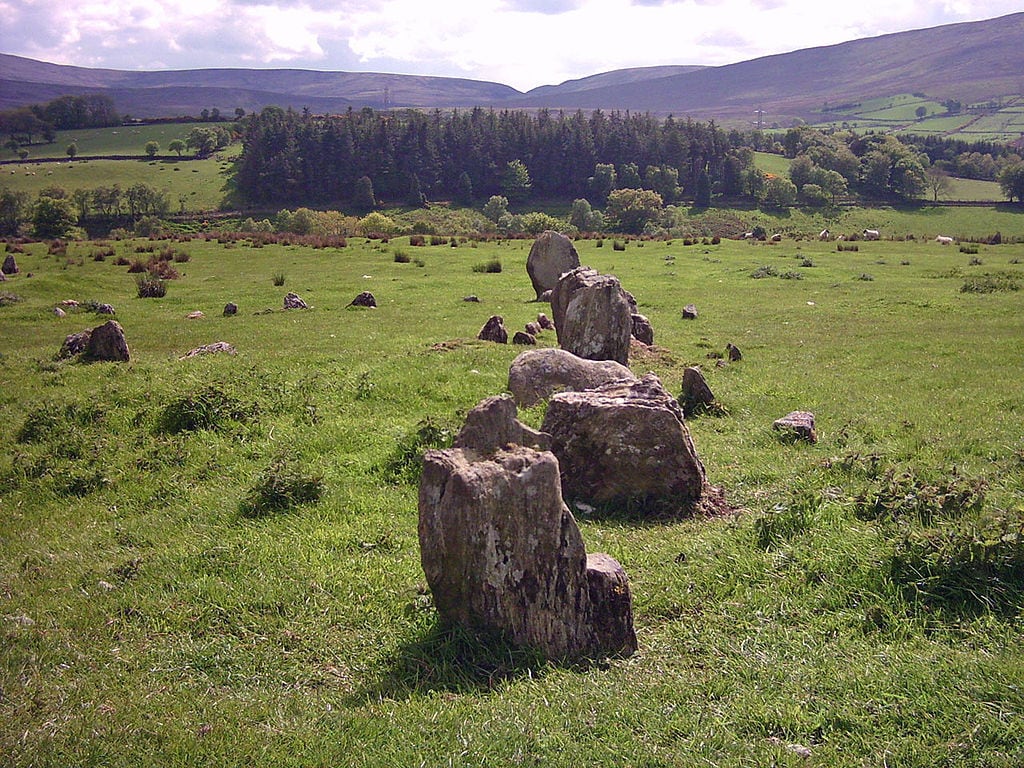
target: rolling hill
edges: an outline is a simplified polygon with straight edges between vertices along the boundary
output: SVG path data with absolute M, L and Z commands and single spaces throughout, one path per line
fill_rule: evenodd
M 135 72 L 63 66 L 0 54 L 0 110 L 45 101 L 61 95 L 100 92 L 110 95 L 119 111 L 139 118 L 193 114 L 215 107 L 227 115 L 239 107 L 251 112 L 267 105 L 310 109 L 316 112 L 343 111 L 351 107 L 409 107 L 440 108 L 482 106 L 502 108 L 620 109 L 707 119 L 750 121 L 755 110 L 763 110 L 770 121 L 787 122 L 795 118 L 812 119 L 823 106 L 902 93 L 925 93 L 934 100 L 954 99 L 967 104 L 1024 92 L 1024 12 L 984 21 L 954 24 L 805 49 L 717 67 L 670 66 L 618 70 L 522 92 L 501 84 L 463 79 L 390 74 L 277 69 L 211 69 Z

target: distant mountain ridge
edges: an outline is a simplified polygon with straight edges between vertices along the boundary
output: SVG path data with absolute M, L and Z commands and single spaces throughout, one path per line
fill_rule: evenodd
M 62 96 L 101 92 L 111 97 L 118 112 L 140 118 L 198 115 L 202 110 L 216 108 L 229 117 L 239 107 L 250 113 L 269 105 L 324 112 L 342 112 L 348 109 L 401 107 L 440 108 L 472 107 L 628 110 L 707 119 L 750 119 L 755 110 L 763 110 L 773 121 L 806 118 L 826 104 L 900 93 L 923 92 L 936 99 L 954 99 L 967 103 L 1024 92 L 1024 12 L 983 21 L 953 24 L 795 51 L 718 67 L 664 66 L 617 70 L 522 92 L 503 84 L 465 79 L 379 73 L 336 72 L 290 69 L 207 69 L 139 72 L 58 65 L 0 53 L 0 110 L 43 102 Z

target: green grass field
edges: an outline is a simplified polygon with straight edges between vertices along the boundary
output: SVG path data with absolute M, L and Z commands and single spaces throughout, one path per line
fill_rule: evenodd
M 654 325 L 656 348 L 630 358 L 634 373 L 653 371 L 677 394 L 685 366 L 701 365 L 725 412 L 688 422 L 701 459 L 736 511 L 722 518 L 643 521 L 622 514 L 578 516 L 588 550 L 609 552 L 630 574 L 640 651 L 631 658 L 565 666 L 438 628 L 419 562 L 414 458 L 425 422 L 452 429 L 479 399 L 504 391 L 516 347 L 475 341 L 476 333 L 492 313 L 516 330 L 548 307 L 535 303 L 525 268 L 528 240 L 414 248 L 402 237 L 387 244 L 353 239 L 341 249 L 208 241 L 72 243 L 63 255 L 33 243 L 17 258 L 22 271 L 1 286 L 0 334 L 0 755 L 10 768 L 77 765 L 248 766 L 1018 766 L 1024 763 L 1024 393 L 1022 375 L 1024 244 L 979 247 L 974 255 L 930 242 L 860 242 L 855 253 L 813 240 L 685 246 L 680 242 L 576 243 L 583 263 L 618 276 Z M 53 359 L 65 336 L 103 320 L 80 308 L 59 319 L 52 310 L 63 299 L 110 302 L 127 334 L 132 362 L 85 364 Z M 179 273 L 162 299 L 141 299 L 119 256 L 144 259 L 160 248 L 175 248 Z M 296 478 L 319 482 L 320 499 L 257 518 L 244 516 L 245 502 L 268 483 Z M 796 408 L 815 412 L 821 439 L 814 445 L 780 442 L 770 422 Z M 978 237 L 1004 224 L 999 211 L 934 220 L 935 229 Z M 188 349 L 222 339 L 239 354 L 181 360 Z M 378 310 L 346 307 L 364 289 L 375 293 Z M 715 367 L 727 342 L 743 350 L 741 362 Z M 899 212 L 861 212 L 887 227 L 903 224 Z M 298 292 L 313 308 L 283 311 L 283 295 Z M 504 269 L 491 275 L 472 268 L 494 258 Z M 520 415 L 536 427 L 544 414 L 540 405 Z M 681 319 L 688 302 L 700 308 L 697 321 Z M 239 304 L 238 316 L 221 315 L 228 301 Z M 423 262 L 396 263 L 396 249 Z

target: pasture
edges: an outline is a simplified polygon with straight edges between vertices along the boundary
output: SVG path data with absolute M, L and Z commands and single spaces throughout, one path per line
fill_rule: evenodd
M 588 550 L 611 553 L 630 576 L 640 651 L 632 657 L 567 666 L 438 627 L 418 561 L 416 456 L 444 439 L 480 399 L 505 390 L 509 365 L 521 349 L 474 339 L 487 317 L 500 313 L 511 332 L 550 308 L 535 302 L 525 269 L 529 240 L 420 246 L 353 239 L 342 249 L 197 239 L 71 243 L 63 253 L 36 242 L 17 255 L 21 272 L 0 286 L 0 428 L 0 753 L 11 768 L 76 765 L 361 766 L 1017 766 L 1024 762 L 1024 531 L 1023 244 L 959 247 L 884 239 L 839 252 L 835 243 L 631 241 L 619 252 L 607 241 L 578 241 L 581 262 L 618 276 L 654 326 L 656 347 L 630 357 L 634 373 L 654 372 L 677 394 L 685 366 L 700 364 L 723 409 L 687 422 L 711 482 L 723 489 L 733 512 L 718 518 L 642 520 L 619 509 L 577 514 Z M 114 304 L 131 350 L 132 362 L 84 364 L 53 359 L 65 336 L 104 321 L 81 307 L 57 318 L 52 309 L 65 298 Z M 116 257 L 144 260 L 166 248 L 177 255 L 165 298 L 137 298 L 135 281 Z M 796 408 L 816 413 L 820 438 L 814 445 L 780 441 L 770 422 Z M 933 229 L 981 238 L 1005 223 L 971 212 Z M 245 513 L 267 488 L 316 488 L 263 515 Z M 222 339 L 239 354 L 180 359 L 188 350 Z M 742 361 L 715 366 L 727 342 L 742 349 Z M 298 292 L 312 309 L 283 311 L 286 291 Z M 363 290 L 374 292 L 377 310 L 346 306 Z M 871 215 L 884 230 L 906 223 L 895 212 Z M 540 405 L 520 417 L 537 427 L 544 412 Z M 696 321 L 680 317 L 688 302 L 699 307 Z M 473 270 L 497 258 L 501 273 Z

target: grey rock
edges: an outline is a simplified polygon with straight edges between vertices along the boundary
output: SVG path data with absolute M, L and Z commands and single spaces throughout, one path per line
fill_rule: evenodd
M 588 391 L 557 393 L 550 398 L 541 430 L 552 435 L 552 451 L 558 458 L 562 476 L 562 488 L 566 498 L 594 503 L 628 504 L 640 509 L 685 512 L 699 501 L 706 485 L 705 472 L 686 425 L 679 403 L 665 389 L 656 375 L 649 373 L 638 380 L 614 382 Z
M 198 356 L 223 353 L 231 355 L 235 355 L 237 352 L 234 346 L 227 342 L 221 341 L 220 341 L 192 349 L 180 358 L 181 360 Z
M 238 306 L 234 303 L 229 302 L 225 306 L 223 312 L 223 316 L 233 316 L 237 314 L 238 310 Z
M 654 333 L 652 325 L 647 317 L 638 313 L 631 314 L 632 326 L 631 334 L 635 339 L 648 346 L 654 345 Z
M 555 288 L 561 275 L 580 266 L 579 256 L 571 240 L 558 232 L 547 230 L 538 235 L 531 248 L 527 261 L 527 271 L 538 299 L 547 291 Z
M 20 271 L 13 253 L 8 253 L 4 259 L 0 272 L 5 275 L 9 275 L 16 274 Z
M 484 457 L 459 448 L 426 452 L 418 499 L 421 564 L 442 622 L 482 634 L 501 633 L 518 646 L 533 648 L 552 659 L 631 654 L 637 649 L 628 579 L 619 564 L 607 557 L 589 559 L 579 529 L 560 494 L 558 462 L 552 453 L 516 446 Z
M 517 356 L 509 368 L 508 389 L 520 407 L 529 407 L 557 392 L 564 391 L 579 391 L 594 388 L 617 380 L 636 380 L 630 368 L 614 361 L 599 361 L 587 360 L 561 349 L 545 348 L 523 352 Z
M 122 326 L 115 320 L 110 320 L 105 323 L 92 329 L 88 342 L 83 354 L 83 359 L 94 361 L 127 362 L 130 358 L 130 353 Z
M 702 372 L 699 368 L 692 366 L 684 369 L 681 394 L 679 398 L 680 405 L 685 416 L 689 416 L 711 405 L 715 401 L 715 397 Z
M 289 292 L 284 299 L 284 309 L 308 309 L 308 304 L 297 294 L 293 292 Z
M 698 316 L 697 307 L 692 303 L 685 306 L 682 312 L 682 319 L 696 319 Z
M 512 343 L 518 345 L 536 345 L 537 341 L 535 336 L 525 331 L 517 331 L 513 336 Z
M 377 303 L 372 293 L 368 291 L 363 291 L 358 294 L 350 303 L 348 306 L 355 306 L 371 308 L 377 308 Z
M 804 411 L 793 411 L 773 422 L 773 429 L 795 439 L 804 440 L 811 443 L 817 443 L 817 438 L 814 413 Z
M 453 442 L 453 447 L 474 451 L 482 455 L 491 454 L 500 449 L 506 449 L 513 445 L 537 448 L 539 450 L 548 450 L 550 446 L 550 436 L 529 427 L 518 420 L 516 404 L 510 395 L 497 395 L 482 400 L 467 415 L 465 423 Z
M 614 275 L 603 275 L 588 267 L 580 267 L 562 275 L 552 295 L 551 305 L 559 346 L 580 357 L 595 360 L 613 360 L 627 365 L 632 327 L 632 309 L 626 293 Z

